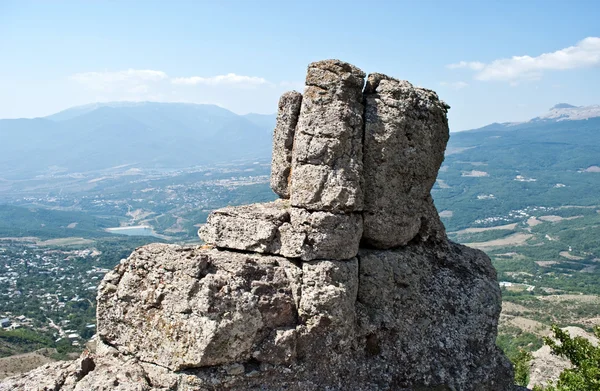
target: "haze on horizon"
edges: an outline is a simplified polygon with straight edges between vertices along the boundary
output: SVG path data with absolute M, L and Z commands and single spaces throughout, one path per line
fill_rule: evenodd
M 86 2 L 66 1 L 58 3 L 8 0 L 0 2 L 0 50 L 8 56 L 0 65 L 0 118 L 36 117 L 49 115 L 70 107 L 97 102 L 122 101 L 182 102 L 216 104 L 239 114 L 254 113 L 270 114 L 276 110 L 279 94 L 290 89 L 302 90 L 304 73 L 308 62 L 334 57 L 355 64 L 368 73 L 377 70 L 420 86 L 435 90 L 451 107 L 449 118 L 452 131 L 476 128 L 495 122 L 523 121 L 543 114 L 558 102 L 566 102 L 580 106 L 600 103 L 600 89 L 590 87 L 600 85 L 600 33 L 596 25 L 600 4 L 589 1 L 478 2 L 474 1 L 430 2 L 374 1 L 369 3 L 308 0 L 300 3 L 259 1 L 140 2 Z

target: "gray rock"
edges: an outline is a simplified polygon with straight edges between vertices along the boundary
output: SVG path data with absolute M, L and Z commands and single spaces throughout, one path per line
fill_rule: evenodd
M 82 377 L 82 359 L 69 363 L 53 363 L 22 376 L 5 379 L 0 386 L 1 390 L 28 390 L 46 386 L 50 389 L 95 391 L 112 389 L 133 390 L 282 390 L 303 391 L 327 389 L 333 391 L 420 390 L 513 391 L 511 365 L 495 345 L 501 299 L 495 272 L 489 259 L 483 252 L 448 242 L 425 242 L 390 250 L 361 250 L 357 258 L 346 261 L 321 260 L 294 264 L 281 257 L 155 244 L 140 248 L 103 279 L 98 294 L 98 323 L 99 347 L 93 358 L 95 367 Z
M 281 257 L 257 256 L 214 250 L 184 249 L 166 245 L 151 245 L 138 249 L 128 260 L 106 276 L 99 288 L 97 309 L 98 333 L 101 339 L 122 353 L 134 355 L 141 360 L 176 370 L 192 367 L 216 365 L 248 360 L 259 342 L 263 340 L 272 329 L 287 328 L 296 324 L 297 319 L 295 275 L 300 273 L 298 267 Z
M 356 67 L 338 60 L 327 60 L 309 64 L 300 115 L 295 134 L 290 190 L 292 205 L 312 210 L 320 210 L 336 212 L 350 212 L 361 211 L 363 206 L 362 150 L 363 116 L 362 91 L 365 74 Z
M 311 212 L 304 209 L 290 207 L 289 202 L 279 200 L 271 203 L 255 204 L 236 207 L 228 207 L 212 212 L 206 224 L 199 231 L 199 235 L 205 242 L 221 248 L 266 253 L 304 260 L 322 259 L 345 260 L 357 255 L 362 232 L 362 217 L 359 213 L 343 214 L 335 214 L 328 212 Z
M 79 359 L 68 362 L 61 361 L 45 365 L 25 374 L 5 379 L 0 384 L 0 391 L 30 391 L 35 390 L 52 391 L 56 390 L 65 391 L 107 391 L 111 390 L 122 391 L 152 391 L 167 390 L 162 387 L 155 387 L 149 382 L 145 371 L 136 359 L 120 356 L 116 357 L 84 353 Z
M 362 249 L 359 253 L 360 266 L 359 277 L 359 287 L 356 310 L 366 354 L 381 365 L 387 362 L 409 362 L 409 367 L 397 366 L 392 369 L 394 376 L 404 380 L 398 385 L 409 389 L 416 384 L 433 385 L 446 385 L 447 389 L 466 390 L 512 390 L 512 369 L 510 363 L 495 344 L 498 320 L 501 309 L 501 294 L 496 278 L 496 272 L 489 259 L 483 252 L 449 242 L 414 244 L 393 250 L 374 250 Z
M 449 136 L 446 114 L 448 107 L 445 103 L 439 100 L 435 92 L 421 88 L 414 87 L 406 81 L 400 81 L 381 74 L 370 74 L 368 79 L 364 94 L 365 100 L 365 126 L 364 149 L 365 191 L 364 230 L 363 239 L 366 244 L 379 248 L 390 248 L 406 244 L 418 235 L 424 225 L 426 230 L 432 230 L 428 236 L 444 236 L 443 227 L 431 201 L 430 192 L 444 157 L 444 152 Z
M 355 307 L 358 289 L 359 263 L 357 257 L 345 262 L 324 260 L 302 263 L 302 272 L 301 298 L 298 313 L 301 324 L 298 328 L 298 355 L 305 360 L 312 360 L 317 352 L 325 349 L 336 352 L 351 349 L 354 344 L 356 329 L 355 316 Z
M 302 99 L 302 95 L 294 90 L 283 94 L 279 100 L 277 120 L 273 135 L 272 160 L 270 183 L 273 191 L 281 197 L 285 199 L 290 198 L 288 186 L 290 179 L 292 156 L 292 149 L 294 140 L 294 136 L 299 117 Z
M 269 203 L 261 203 L 218 209 L 210 214 L 205 225 L 200 228 L 198 234 L 203 241 L 221 248 L 225 248 L 263 253 L 278 254 L 281 247 L 279 229 L 283 223 L 289 222 L 289 203 L 281 200 Z
M 308 261 L 316 259 L 343 260 L 352 258 L 357 255 L 362 234 L 362 215 L 358 213 L 338 214 L 318 211 L 312 212 L 299 208 L 290 208 L 290 222 L 282 225 L 280 229 L 281 245 L 280 255 L 291 258 L 299 258 L 304 261 Z

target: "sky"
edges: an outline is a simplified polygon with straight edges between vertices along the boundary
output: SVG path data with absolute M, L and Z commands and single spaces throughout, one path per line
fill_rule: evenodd
M 280 93 L 293 89 L 302 91 L 307 64 L 314 61 L 335 58 L 352 63 L 367 73 L 380 72 L 435 91 L 450 105 L 449 118 L 451 131 L 473 129 L 495 122 L 523 121 L 543 114 L 553 105 L 564 102 L 576 105 L 600 105 L 600 1 L 527 0 L 419 1 L 292 0 L 136 1 L 52 1 L 0 0 L 0 118 L 27 118 L 45 116 L 73 106 L 106 101 L 160 101 L 216 104 L 237 113 L 275 113 Z

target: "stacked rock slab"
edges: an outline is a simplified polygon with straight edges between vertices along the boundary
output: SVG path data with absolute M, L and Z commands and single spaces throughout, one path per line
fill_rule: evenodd
M 274 202 L 222 208 L 214 212 L 209 216 L 207 224 L 200 229 L 199 234 L 204 241 L 220 248 L 250 251 L 259 253 L 280 255 L 290 258 L 296 258 L 306 261 L 316 259 L 349 259 L 357 255 L 362 233 L 362 216 L 358 214 L 338 214 L 322 211 L 308 211 L 307 209 L 291 207 L 288 200 L 278 200 Z
M 510 363 L 495 344 L 502 297 L 490 259 L 483 252 L 448 241 L 429 192 L 441 163 L 448 136 L 445 105 L 435 93 L 379 74 L 371 74 L 363 94 L 363 72 L 336 59 L 310 64 L 304 96 L 290 92 L 281 98 L 274 140 L 272 187 L 283 198 L 274 202 L 224 208 L 212 213 L 199 235 L 210 245 L 186 247 L 158 244 L 141 247 L 104 277 L 97 295 L 97 349 L 70 363 L 56 363 L 0 382 L 0 391 L 42 389 L 66 391 L 134 390 L 139 391 L 213 391 L 217 390 L 308 391 L 443 391 L 513 391 L 513 372 Z

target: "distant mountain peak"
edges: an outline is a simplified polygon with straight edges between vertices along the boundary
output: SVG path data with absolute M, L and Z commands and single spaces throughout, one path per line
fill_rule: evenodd
M 112 102 L 98 102 L 72 107 L 51 115 L 44 117 L 45 118 L 54 121 L 61 121 L 70 120 L 89 113 L 96 110 L 105 108 L 122 109 L 163 108 L 170 108 L 174 107 L 185 108 L 193 108 L 211 110 L 228 116 L 230 115 L 235 116 L 234 113 L 220 106 L 211 104 L 201 104 L 177 102 L 164 102 L 142 101 L 114 101 Z
M 565 109 L 576 108 L 578 107 L 567 103 L 558 103 L 549 110 L 560 109 Z
M 600 105 L 580 106 L 575 106 L 565 103 L 559 103 L 551 108 L 547 113 L 539 117 L 533 119 L 532 121 L 553 121 L 576 120 L 583 120 L 596 117 L 600 117 Z

